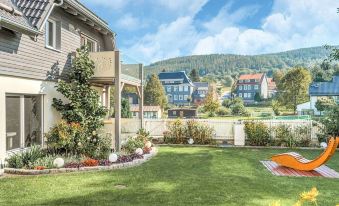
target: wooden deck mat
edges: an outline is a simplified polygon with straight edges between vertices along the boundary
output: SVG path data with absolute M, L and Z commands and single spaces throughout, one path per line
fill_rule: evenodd
M 307 177 L 318 177 L 335 178 L 339 178 L 339 173 L 332 169 L 324 165 L 312 171 L 302 171 L 293 169 L 278 165 L 278 164 L 272 161 L 261 161 L 261 162 L 273 175 L 280 176 L 288 176 Z

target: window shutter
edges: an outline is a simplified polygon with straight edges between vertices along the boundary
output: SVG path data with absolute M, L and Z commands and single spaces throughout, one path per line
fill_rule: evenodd
M 56 24 L 56 49 L 61 50 L 61 21 L 57 21 Z

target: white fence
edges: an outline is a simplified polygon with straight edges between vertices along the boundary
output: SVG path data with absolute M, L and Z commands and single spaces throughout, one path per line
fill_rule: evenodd
M 239 123 L 239 121 L 233 120 L 202 119 L 195 119 L 195 121 L 201 122 L 206 124 L 214 128 L 215 133 L 214 138 L 219 140 L 223 140 L 232 141 L 235 139 L 234 130 L 234 125 Z M 273 131 L 273 128 L 279 125 L 285 125 L 289 127 L 291 132 L 296 132 L 298 128 L 304 127 L 302 128 L 308 131 L 307 132 L 312 140 L 316 140 L 315 129 L 312 125 L 312 120 L 254 120 L 262 122 L 268 126 L 271 132 Z M 154 137 L 162 137 L 164 132 L 168 130 L 168 126 L 176 119 L 144 119 L 144 128 Z M 141 127 L 141 123 L 139 119 L 122 119 L 121 123 L 122 127 L 122 139 L 125 139 L 129 136 L 134 136 Z M 113 119 L 105 123 L 105 130 L 109 133 L 114 134 L 114 119 Z M 183 119 L 184 122 L 189 121 L 189 119 Z

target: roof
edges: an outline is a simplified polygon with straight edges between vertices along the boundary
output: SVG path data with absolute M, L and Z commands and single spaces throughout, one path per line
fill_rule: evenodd
M 209 87 L 209 83 L 207 82 L 194 82 L 194 84 L 193 82 L 194 86 L 198 88 L 198 89 L 201 88 L 208 88 Z
M 19 10 L 17 11 L 23 15 L 15 15 L 10 12 L 0 9 L 0 26 L 1 25 L 8 28 L 12 30 L 17 30 L 15 27 L 19 27 L 25 31 L 29 31 L 32 33 L 38 34 L 44 24 L 45 20 L 51 12 L 55 6 L 59 6 L 67 12 L 79 17 L 80 20 L 86 21 L 87 24 L 92 26 L 99 31 L 105 34 L 109 33 L 114 36 L 115 34 L 109 27 L 107 23 L 77 0 L 11 0 L 0 0 L 0 8 L 2 4 L 9 8 L 13 8 Z M 7 19 L 11 25 L 4 25 L 3 18 Z
M 193 108 L 175 108 L 171 109 L 168 109 L 168 111 L 197 111 L 197 109 Z
M 3 26 L 12 30 L 19 31 L 23 30 L 32 33 L 38 33 L 38 31 L 32 27 L 32 26 L 29 21 L 16 5 L 10 0 L 0 0 L 0 26 Z
M 46 16 L 48 12 L 44 12 L 49 10 L 53 4 L 53 0 L 12 0 L 23 13 L 27 18 L 32 26 L 36 28 L 40 28 L 41 24 L 42 26 L 43 21 Z
M 263 77 L 264 73 L 258 73 L 256 74 L 246 74 L 240 75 L 239 80 L 243 80 L 256 79 L 261 79 Z
M 192 82 L 186 74 L 186 72 L 184 71 L 181 71 L 177 72 L 163 72 L 159 73 L 159 76 L 158 74 L 160 80 L 173 79 L 182 79 L 183 81 L 183 83 L 188 83 L 192 85 L 193 86 L 194 86 Z
M 160 106 L 144 106 L 143 108 L 144 112 L 159 112 L 157 111 L 161 110 Z M 130 110 L 132 112 L 139 112 L 139 105 L 131 105 Z
M 339 96 L 339 76 L 334 76 L 331 82 L 313 82 L 309 88 L 309 94 L 312 96 Z

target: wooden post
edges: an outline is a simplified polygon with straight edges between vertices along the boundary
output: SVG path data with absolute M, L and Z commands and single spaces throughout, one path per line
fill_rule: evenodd
M 120 151 L 121 143 L 121 86 L 122 88 L 121 79 L 121 71 L 120 52 L 116 50 L 115 55 L 116 53 L 115 58 L 115 91 L 115 151 Z
M 141 64 L 139 64 L 139 77 L 141 80 L 141 85 L 139 87 L 139 116 L 140 120 L 141 128 L 144 128 L 144 105 L 143 107 L 144 103 L 144 92 L 143 83 L 144 85 L 143 78 L 144 80 L 143 65 Z
M 109 85 L 105 85 L 105 105 L 108 111 L 106 117 L 108 120 L 110 117 L 110 110 L 111 112 L 110 108 L 111 110 L 110 101 L 110 94 L 111 96 L 110 92 L 111 86 Z

